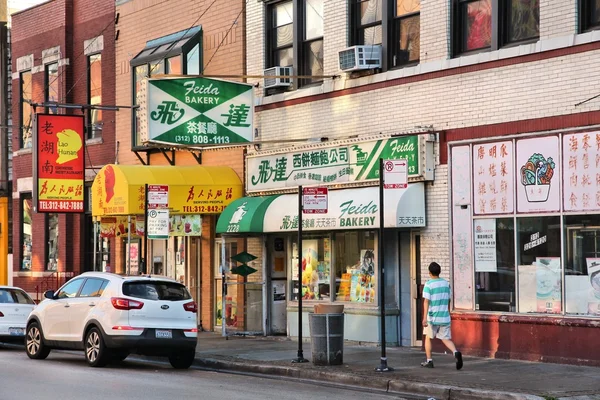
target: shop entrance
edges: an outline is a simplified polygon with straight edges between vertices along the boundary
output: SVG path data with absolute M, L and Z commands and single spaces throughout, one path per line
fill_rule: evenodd
M 287 314 L 286 310 L 287 298 L 286 262 L 287 258 L 287 254 L 286 250 L 287 242 L 284 237 L 270 237 L 268 241 L 268 252 L 270 255 L 269 270 L 270 278 L 269 303 L 270 316 L 269 319 L 270 323 L 269 330 L 272 335 L 287 335 Z
M 411 294 L 412 301 L 411 308 L 413 314 L 412 343 L 413 346 L 422 346 L 423 328 L 422 322 L 423 314 L 423 301 L 422 294 L 423 286 L 422 282 L 421 265 L 420 242 L 420 234 L 413 232 L 411 236 L 411 283 L 412 281 L 411 289 L 412 293 Z

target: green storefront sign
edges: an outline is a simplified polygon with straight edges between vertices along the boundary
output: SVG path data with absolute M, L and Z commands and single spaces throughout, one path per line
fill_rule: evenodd
M 147 142 L 195 146 L 209 146 L 251 142 L 253 132 L 253 89 L 252 85 L 207 78 L 167 78 L 163 79 L 149 79 L 147 83 L 146 96 Z
M 418 177 L 423 173 L 419 151 L 420 136 L 404 136 L 406 137 L 389 138 L 358 143 L 345 146 L 327 147 L 274 155 L 248 157 L 247 162 L 248 169 L 246 182 L 248 191 L 256 191 L 277 189 L 301 185 L 311 185 L 351 182 L 379 179 L 379 159 L 408 159 L 408 172 L 410 177 Z

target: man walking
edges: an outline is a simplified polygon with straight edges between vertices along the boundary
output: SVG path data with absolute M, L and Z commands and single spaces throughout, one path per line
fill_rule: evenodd
M 430 279 L 426 283 L 423 290 L 424 305 L 423 310 L 423 320 L 424 334 L 426 335 L 425 348 L 427 360 L 420 365 L 423 367 L 430 368 L 434 368 L 431 351 L 431 339 L 436 338 L 441 339 L 445 346 L 453 353 L 456 360 L 456 369 L 460 370 L 463 365 L 462 354 L 456 348 L 451 339 L 451 322 L 449 305 L 450 303 L 450 286 L 448 282 L 440 277 L 441 269 L 440 265 L 433 261 L 429 266 Z

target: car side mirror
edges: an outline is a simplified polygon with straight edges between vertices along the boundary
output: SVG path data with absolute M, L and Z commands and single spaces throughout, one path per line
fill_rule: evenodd
M 54 299 L 54 296 L 55 294 L 53 290 L 49 290 L 44 293 L 44 297 L 48 299 Z

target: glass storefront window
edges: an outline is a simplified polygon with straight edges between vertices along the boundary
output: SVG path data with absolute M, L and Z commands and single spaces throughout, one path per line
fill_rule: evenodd
M 515 285 L 515 267 L 514 222 L 513 218 L 501 218 L 497 219 L 478 219 L 474 221 L 475 259 L 476 309 L 486 311 L 501 311 L 510 312 L 515 311 L 516 300 Z
M 56 271 L 58 262 L 58 251 L 59 229 L 59 219 L 57 213 L 51 213 L 47 215 L 48 242 L 48 251 L 47 270 Z
M 222 290 L 222 275 L 221 271 L 222 253 L 222 242 L 221 238 L 215 238 L 214 274 L 215 280 L 215 295 L 216 299 L 215 322 L 215 326 L 221 326 L 223 319 L 222 299 L 223 295 Z M 235 326 L 237 322 L 237 299 L 236 290 L 232 289 L 227 295 L 227 304 L 225 313 L 226 323 L 227 326 Z M 231 257 L 239 253 L 242 247 L 238 245 L 237 239 L 229 239 L 225 241 L 225 266 L 229 271 L 235 266 L 235 262 L 231 261 Z
M 517 224 L 518 228 L 517 243 L 519 290 L 519 313 L 550 313 L 554 314 L 562 312 L 562 286 L 561 239 L 560 216 L 545 216 L 541 217 L 517 218 Z
M 331 257 L 331 241 L 329 236 L 309 236 L 302 240 L 302 290 L 303 300 L 327 300 L 331 299 L 330 286 Z M 298 256 L 297 239 L 292 242 L 292 270 L 291 274 L 292 290 L 292 300 L 298 300 Z
M 22 251 L 21 255 L 22 259 L 21 270 L 31 270 L 32 266 L 31 264 L 32 260 L 32 217 L 33 213 L 32 204 L 32 199 L 30 194 L 22 196 L 21 200 L 22 214 L 21 233 Z
M 565 289 L 566 313 L 582 315 L 600 316 L 600 215 L 583 215 L 579 216 L 564 216 L 564 239 L 566 260 L 565 271 Z
M 378 269 L 375 254 L 376 243 L 374 231 L 352 231 L 350 232 L 339 232 L 334 234 L 335 263 L 336 301 L 358 303 L 368 303 L 373 305 L 377 302 L 376 297 L 376 278 Z

